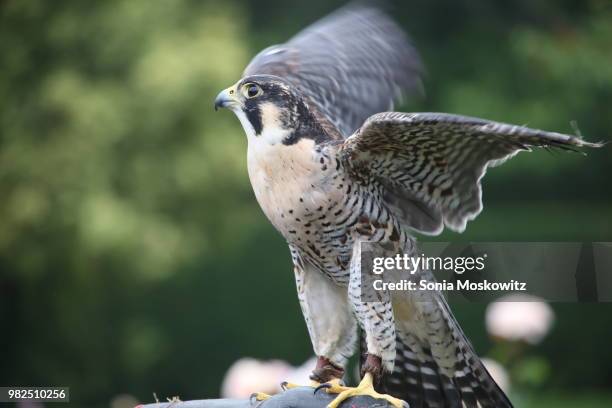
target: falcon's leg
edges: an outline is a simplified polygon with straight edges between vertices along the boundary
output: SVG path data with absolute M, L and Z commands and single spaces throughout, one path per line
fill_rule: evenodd
M 377 297 L 375 302 L 362 294 L 361 249 L 360 240 L 355 240 L 350 266 L 350 278 L 348 294 L 350 302 L 361 328 L 365 331 L 368 358 L 362 368 L 362 375 L 369 371 L 373 376 L 376 383 L 384 372 L 393 372 L 396 348 L 395 344 L 396 336 L 393 309 L 390 296 Z M 366 288 L 367 282 L 363 282 L 363 292 L 372 288 Z
M 307 262 L 303 262 L 297 251 L 292 248 L 292 252 L 294 260 L 294 270 L 299 301 L 317 359 L 317 364 L 310 378 L 316 383 L 322 383 L 334 381 L 338 383 L 344 374 L 344 369 L 348 359 L 355 352 L 357 340 L 357 322 L 347 298 L 347 288 L 335 284 L 320 271 Z
M 342 386 L 342 378 L 344 374 L 344 369 L 337 366 L 324 357 L 317 357 L 317 362 L 315 367 L 310 376 L 311 381 L 309 385 L 314 388 L 318 387 L 323 383 L 332 383 L 339 386 Z M 281 388 L 284 390 L 305 386 L 302 384 L 296 384 L 285 381 L 281 383 Z
M 395 342 L 396 336 L 392 305 L 390 298 L 367 302 L 361 296 L 362 289 L 361 262 L 361 247 L 358 239 L 354 245 L 350 268 L 349 299 L 360 325 L 365 332 L 367 347 L 367 357 L 365 363 L 362 367 L 362 380 L 356 388 L 331 386 L 325 385 L 328 392 L 334 393 L 339 392 L 338 396 L 329 404 L 327 408 L 335 408 L 346 399 L 358 395 L 368 395 L 374 398 L 384 399 L 397 408 L 401 408 L 407 405 L 404 401 L 388 395 L 380 394 L 374 389 L 374 385 L 379 383 L 383 372 L 393 372 L 395 357 Z

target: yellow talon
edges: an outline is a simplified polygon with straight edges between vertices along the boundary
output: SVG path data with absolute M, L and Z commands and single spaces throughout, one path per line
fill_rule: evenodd
M 290 389 L 301 387 L 301 385 L 285 381 L 281 383 L 281 387 L 283 391 Z
M 344 401 L 353 396 L 370 396 L 376 399 L 384 399 L 396 408 L 403 408 L 408 405 L 402 400 L 386 394 L 381 394 L 376 391 L 373 386 L 373 378 L 371 373 L 366 373 L 360 383 L 357 387 L 345 387 L 338 384 L 332 384 L 326 391 L 334 393 L 339 391 L 339 395 L 327 405 L 327 408 L 337 408 Z
M 285 381 L 281 383 L 281 387 L 284 391 L 290 389 L 301 387 L 309 387 L 316 388 L 320 386 L 321 385 L 318 381 L 311 380 L 310 384 L 308 385 L 302 385 L 289 382 Z
M 253 398 L 257 401 L 262 401 L 266 400 L 271 397 L 270 395 L 262 392 L 258 392 L 251 394 L 251 398 Z
M 333 379 L 323 385 L 321 384 L 321 388 L 325 388 L 326 393 L 340 394 L 341 393 L 348 390 L 353 389 L 350 387 L 345 387 L 341 379 Z

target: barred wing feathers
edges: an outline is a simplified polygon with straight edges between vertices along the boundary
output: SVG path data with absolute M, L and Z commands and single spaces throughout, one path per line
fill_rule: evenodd
M 333 13 L 303 30 L 285 44 L 268 47 L 255 56 L 245 70 L 244 75 L 265 74 L 278 76 L 288 80 L 301 90 L 316 111 L 322 114 L 346 137 L 359 128 L 370 115 L 392 109 L 393 103 L 403 96 L 421 91 L 421 81 L 422 67 L 419 55 L 403 31 L 385 14 L 377 8 L 363 5 L 349 5 Z
M 384 112 L 370 117 L 358 131 L 345 141 L 340 151 L 340 158 L 357 178 L 366 178 L 382 185 L 386 203 L 407 226 L 427 234 L 439 234 L 444 226 L 461 233 L 469 220 L 473 220 L 482 210 L 482 192 L 480 180 L 488 168 L 502 163 L 521 151 L 529 151 L 534 147 L 554 148 L 573 150 L 584 147 L 601 147 L 600 143 L 589 143 L 578 137 L 463 116 L 439 113 L 410 113 Z

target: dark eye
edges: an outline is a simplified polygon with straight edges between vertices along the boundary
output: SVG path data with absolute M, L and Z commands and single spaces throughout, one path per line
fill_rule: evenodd
M 252 85 L 248 87 L 247 94 L 250 97 L 254 97 L 258 94 L 259 90 L 257 86 L 253 85 Z
M 249 98 L 253 98 L 258 96 L 262 94 L 262 89 L 256 84 L 246 84 L 243 89 L 245 89 L 243 91 L 246 97 Z

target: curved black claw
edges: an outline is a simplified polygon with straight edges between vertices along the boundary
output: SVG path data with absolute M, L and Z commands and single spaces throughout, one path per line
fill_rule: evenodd
M 282 382 L 281 382 L 280 386 L 282 390 L 283 391 L 287 391 L 287 389 L 288 381 L 284 381 Z
M 315 394 L 321 389 L 328 389 L 332 387 L 332 384 L 327 383 L 323 383 L 319 385 L 314 389 L 313 395 L 314 394 Z

